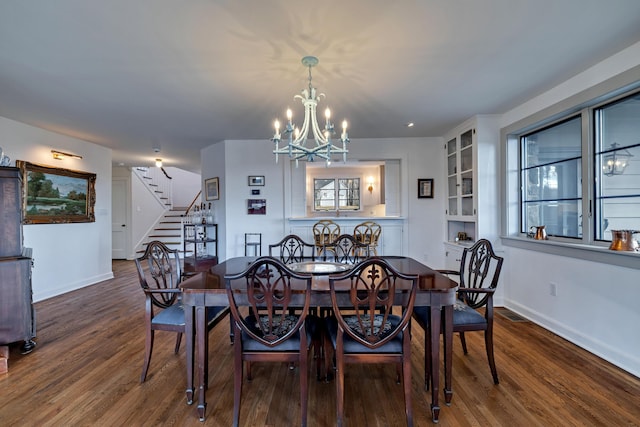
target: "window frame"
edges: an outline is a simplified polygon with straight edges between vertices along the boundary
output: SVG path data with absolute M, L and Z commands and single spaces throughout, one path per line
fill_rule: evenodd
M 360 177 L 313 177 L 313 212 L 336 212 L 342 210 L 344 211 L 355 212 L 362 210 L 362 188 L 360 184 Z M 333 207 L 324 209 L 322 208 L 318 208 L 317 199 L 318 190 L 316 187 L 316 181 L 333 181 L 333 191 L 334 195 L 333 199 L 334 203 Z M 353 208 L 341 205 L 341 200 L 345 199 L 340 197 L 342 191 L 340 187 L 340 181 L 353 181 L 357 183 L 357 190 L 352 190 L 357 192 L 357 198 L 358 202 L 357 207 Z
M 524 195 L 526 189 L 526 185 L 523 181 L 524 171 L 560 163 L 577 160 L 580 166 L 577 178 L 583 183 L 584 182 L 583 171 L 585 162 L 582 148 L 584 144 L 585 135 L 582 128 L 582 122 L 584 118 L 582 114 L 571 114 L 550 124 L 539 127 L 518 136 L 519 146 L 519 162 L 518 166 L 520 181 L 519 180 L 520 194 L 519 202 L 520 208 L 520 232 L 527 235 L 530 228 L 536 225 L 525 224 L 527 216 L 526 207 L 528 203 L 536 202 L 536 200 L 530 199 L 525 199 Z M 568 123 L 577 119 L 580 121 L 581 129 L 581 135 L 580 156 L 565 157 L 560 160 L 556 160 L 553 162 L 541 163 L 535 166 L 527 166 L 525 169 L 525 163 L 529 162 L 524 160 L 525 153 L 522 152 L 524 145 L 524 139 L 551 129 Z M 570 200 L 574 200 L 579 206 L 579 217 L 584 218 L 585 193 L 581 183 L 580 188 L 576 197 L 572 198 L 560 198 L 558 197 L 538 200 L 538 202 L 555 202 L 557 203 Z M 559 235 L 555 234 L 551 229 L 547 229 L 547 234 L 551 236 L 574 240 L 583 240 L 578 231 L 578 236 Z M 548 224 L 535 224 L 538 225 L 550 225 Z M 577 226 L 579 229 L 584 227 Z
M 619 74 L 504 127 L 500 131 L 502 162 L 500 174 L 503 185 L 501 195 L 501 242 L 506 246 L 564 256 L 636 269 L 640 269 L 640 252 L 612 251 L 608 249 L 610 242 L 595 240 L 595 198 L 596 190 L 595 173 L 594 111 L 603 106 L 640 92 L 640 81 L 638 77 L 639 66 Z M 576 114 L 582 115 L 582 194 L 583 202 L 582 211 L 583 217 L 582 238 L 550 237 L 550 240 L 539 241 L 529 238 L 521 231 L 522 205 L 521 201 L 520 162 L 521 157 L 520 136 L 565 120 Z

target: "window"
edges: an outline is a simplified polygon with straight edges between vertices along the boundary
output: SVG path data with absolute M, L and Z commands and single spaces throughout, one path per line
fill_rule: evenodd
M 582 167 L 581 148 L 582 144 L 581 125 L 581 117 L 578 116 L 528 134 L 521 137 L 521 191 L 522 211 L 521 232 L 527 233 L 532 227 L 544 225 L 548 235 L 575 238 L 582 237 L 581 213 L 582 209 L 582 192 L 581 187 Z
M 314 181 L 314 210 L 319 211 L 348 210 L 360 210 L 360 178 L 316 178 Z
M 594 109 L 594 159 L 596 183 L 595 190 L 595 240 L 611 241 L 611 230 L 625 230 L 638 229 L 640 222 L 640 94 L 636 94 Z
M 558 115 L 539 124 L 532 124 L 520 132 L 507 133 L 507 139 L 512 148 L 518 147 L 517 154 L 508 161 L 514 168 L 507 175 L 510 200 L 518 199 L 518 210 L 508 210 L 509 217 L 518 220 L 509 233 L 530 233 L 533 227 L 544 225 L 548 236 L 580 240 L 582 244 L 601 246 L 612 239 L 611 230 L 637 230 L 640 225 L 640 92 L 636 91 L 607 98 L 603 96 L 596 101 L 584 103 L 563 116 Z

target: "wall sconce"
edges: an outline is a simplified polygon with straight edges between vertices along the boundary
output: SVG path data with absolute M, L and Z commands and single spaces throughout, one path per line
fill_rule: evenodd
M 611 148 L 608 150 L 609 154 L 603 156 L 603 174 L 607 176 L 622 175 L 629 162 L 629 159 L 634 156 L 625 149 L 617 150 L 618 144 L 614 142 L 611 144 Z
M 163 164 L 162 161 L 162 159 L 158 158 L 156 158 L 155 161 L 155 166 L 159 168 L 161 168 Z
M 369 177 L 368 182 L 368 187 L 367 189 L 371 194 L 373 190 L 373 184 L 374 182 L 373 177 Z
M 62 160 L 65 158 L 82 159 L 82 156 L 77 155 L 63 152 L 55 150 L 51 150 L 52 155 L 54 159 L 58 160 Z

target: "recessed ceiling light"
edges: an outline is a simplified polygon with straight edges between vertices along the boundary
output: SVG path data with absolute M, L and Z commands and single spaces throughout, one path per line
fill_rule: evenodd
M 414 123 L 412 122 L 408 122 L 407 124 L 406 122 L 406 127 L 410 127 L 409 128 L 414 126 Z

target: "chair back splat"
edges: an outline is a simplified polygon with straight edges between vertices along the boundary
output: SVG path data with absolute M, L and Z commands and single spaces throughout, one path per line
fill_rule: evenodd
M 256 260 L 242 273 L 225 276 L 225 283 L 230 303 L 235 333 L 234 348 L 234 400 L 233 425 L 238 427 L 244 362 L 246 362 L 247 376 L 251 380 L 251 361 L 297 363 L 299 367 L 302 425 L 306 427 L 308 386 L 307 360 L 308 348 L 312 341 L 311 332 L 318 329 L 308 314 L 312 279 L 311 275 L 298 274 L 288 269 L 286 265 L 277 259 L 270 257 L 261 257 Z M 292 307 L 300 314 L 293 314 Z
M 370 255 L 368 245 L 357 241 L 352 235 L 346 234 L 342 234 L 330 243 L 322 247 L 321 254 L 321 258 L 326 261 L 331 261 L 348 264 L 356 264 Z
M 305 261 L 306 260 L 315 260 L 315 247 L 313 244 L 307 243 L 301 238 L 294 234 L 286 235 L 280 242 L 268 245 L 269 252 L 269 256 L 279 258 L 283 263 L 288 264 Z
M 344 420 L 344 365 L 350 363 L 393 363 L 402 368 L 398 372 L 398 382 L 402 376 L 407 426 L 413 426 L 411 395 L 411 342 L 408 328 L 415 299 L 418 281 L 418 275 L 406 275 L 396 270 L 384 260 L 376 257 L 364 260 L 347 273 L 329 276 L 330 288 L 334 317 L 327 319 L 325 347 L 334 351 L 336 361 L 337 425 L 342 427 Z M 344 295 L 346 291 L 350 306 L 339 300 L 340 294 Z M 401 314 L 393 314 L 393 307 L 401 308 Z M 326 357 L 327 364 L 331 358 Z

